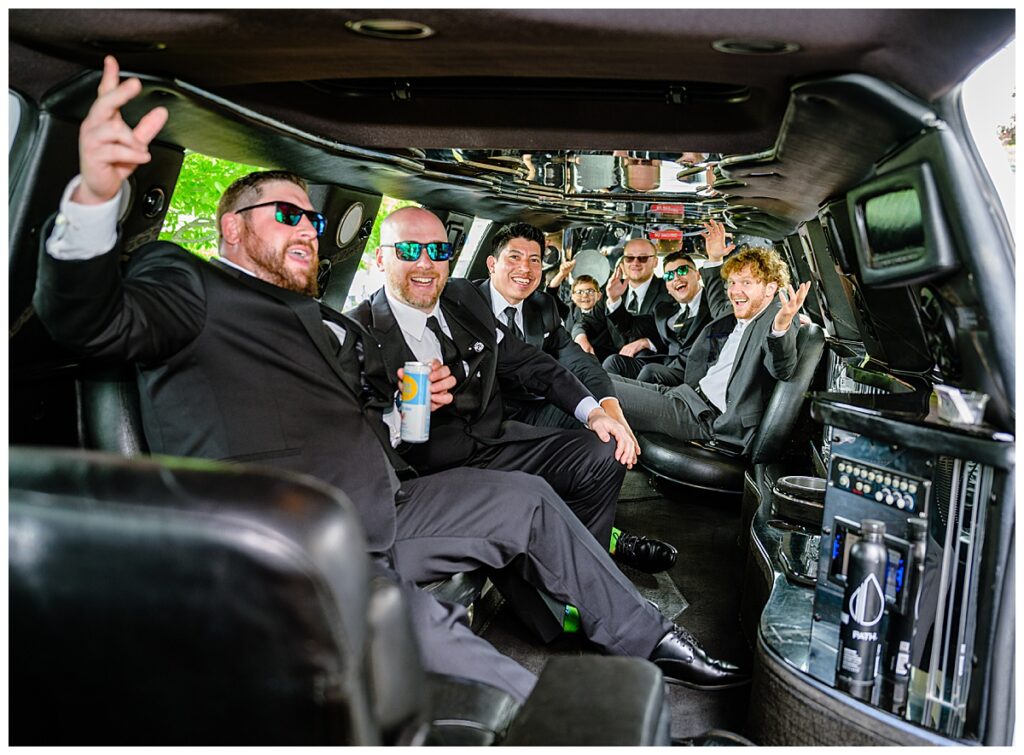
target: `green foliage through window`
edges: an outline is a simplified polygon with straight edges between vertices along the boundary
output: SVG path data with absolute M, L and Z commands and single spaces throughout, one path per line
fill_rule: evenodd
M 218 239 L 215 221 L 217 204 L 225 189 L 235 180 L 262 168 L 219 159 L 193 152 L 187 152 L 182 167 L 160 235 L 160 239 L 174 242 L 203 257 L 209 257 L 217 252 Z

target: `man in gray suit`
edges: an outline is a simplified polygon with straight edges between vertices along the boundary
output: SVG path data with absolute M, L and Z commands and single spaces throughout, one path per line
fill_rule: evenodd
M 362 373 L 376 357 L 377 345 L 357 323 L 315 301 L 318 240 L 326 219 L 312 208 L 302 179 L 283 171 L 252 174 L 229 186 L 217 210 L 221 260 L 208 263 L 167 242 L 155 242 L 136 249 L 122 275 L 116 213 L 128 175 L 152 158 L 147 147 L 168 118 L 163 107 L 148 113 L 133 129 L 121 119 L 120 109 L 142 90 L 138 78 L 119 83 L 118 63 L 107 57 L 97 99 L 80 128 L 80 173 L 67 188 L 41 255 L 34 307 L 53 339 L 89 356 L 136 363 L 146 439 L 154 452 L 229 461 L 253 461 L 315 475 L 345 491 L 360 514 L 374 571 L 401 583 L 427 670 L 476 679 L 524 700 L 535 682 L 532 674 L 470 631 L 463 608 L 440 602 L 412 584 L 475 568 L 510 569 L 561 601 L 577 606 L 583 633 L 606 652 L 649 658 L 680 683 L 702 688 L 743 683 L 744 677 L 735 667 L 708 657 L 695 641 L 648 605 L 546 482 L 526 474 L 461 468 L 400 482 L 401 461 L 393 454 L 381 413 L 392 407 L 367 392 Z M 433 406 L 450 404 L 453 381 L 446 368 L 435 368 L 431 377 Z
M 705 290 L 714 319 L 701 333 L 688 355 L 683 385 L 671 387 L 615 377 L 616 391 L 624 405 L 630 406 L 629 420 L 636 431 L 661 432 L 682 440 L 716 440 L 747 451 L 776 381 L 790 379 L 797 362 L 796 329 L 792 324 L 809 290 L 809 281 L 793 289 L 786 264 L 774 250 L 751 246 L 730 257 L 722 267 L 721 279 L 709 279 Z M 722 278 L 728 280 L 728 293 L 722 287 Z M 712 258 L 711 265 L 720 261 Z

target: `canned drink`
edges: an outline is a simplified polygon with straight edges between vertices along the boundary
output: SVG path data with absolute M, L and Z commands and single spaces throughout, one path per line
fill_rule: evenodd
M 846 588 L 843 601 L 837 663 L 837 687 L 861 700 L 870 701 L 879 669 L 879 656 L 882 620 L 885 613 L 885 586 L 888 556 L 884 542 L 885 524 L 877 520 L 864 520 L 861 525 L 861 539 L 854 543 L 850 552 Z
M 401 427 L 400 434 L 403 441 L 411 443 L 423 443 L 429 439 L 430 412 L 430 388 L 429 375 L 431 370 L 430 365 L 420 362 L 405 362 L 403 369 L 404 374 L 401 391 Z

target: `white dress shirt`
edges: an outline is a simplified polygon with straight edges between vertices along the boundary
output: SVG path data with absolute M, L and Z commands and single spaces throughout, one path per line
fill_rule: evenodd
M 647 292 L 652 283 L 656 280 L 654 275 L 646 281 L 634 288 L 632 283 L 628 284 L 627 289 L 619 300 L 613 302 L 609 299 L 606 306 L 607 311 L 609 314 L 615 311 L 621 305 L 628 302 L 631 292 L 636 294 L 638 311 L 641 307 Z M 657 279 L 660 283 L 661 279 Z

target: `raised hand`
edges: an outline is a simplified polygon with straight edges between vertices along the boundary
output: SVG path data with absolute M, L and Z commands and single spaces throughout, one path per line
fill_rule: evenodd
M 795 291 L 791 285 L 787 286 L 785 290 L 780 289 L 778 295 L 781 307 L 774 320 L 773 327 L 774 331 L 786 331 L 802 306 L 810 287 L 810 280 L 800 284 Z
M 707 255 L 710 262 L 719 262 L 730 252 L 735 249 L 735 244 L 731 242 L 727 243 L 725 225 L 712 219 L 710 219 L 704 223 L 704 229 L 700 234 L 705 241 Z
M 619 300 L 626 291 L 627 284 L 621 263 L 618 264 L 609 279 L 606 285 L 606 294 L 610 302 L 615 302 Z
M 167 121 L 168 113 L 164 107 L 155 108 L 144 116 L 133 130 L 121 117 L 120 109 L 141 92 L 142 84 L 136 77 L 119 83 L 119 68 L 116 60 L 111 56 L 104 58 L 104 68 L 96 99 L 80 127 L 79 144 L 81 182 L 72 197 L 73 201 L 84 204 L 97 204 L 108 201 L 116 195 L 123 181 L 141 164 L 147 163 L 151 159 L 148 146 Z

